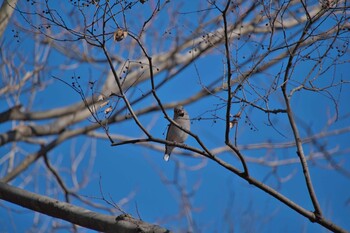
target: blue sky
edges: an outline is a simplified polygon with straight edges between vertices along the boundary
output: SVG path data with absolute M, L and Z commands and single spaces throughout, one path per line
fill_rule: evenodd
M 81 135 L 78 138 L 65 142 L 49 153 L 50 162 L 60 169 L 69 186 L 73 183 L 67 172 L 80 150 L 87 149 L 87 155 L 78 167 L 78 179 L 82 180 L 87 175 L 90 179 L 89 184 L 78 193 L 101 204 L 108 205 L 94 197 L 100 197 L 100 181 L 104 195 L 119 203 L 127 196 L 131 199 L 121 206 L 125 211 L 148 222 L 156 223 L 178 232 L 186 230 L 192 220 L 194 232 L 230 232 L 230 225 L 237 232 L 326 232 L 322 227 L 309 221 L 270 196 L 211 161 L 206 159 L 186 157 L 174 154 L 168 164 L 163 161 L 163 152 L 152 150 L 134 144 L 111 147 L 109 140 L 93 139 Z M 335 114 L 334 102 L 322 94 L 304 91 L 295 93 L 292 99 L 292 105 L 302 137 L 309 136 L 309 127 L 313 133 L 349 127 L 349 114 L 348 101 L 350 97 L 348 84 L 329 90 L 338 100 L 339 120 L 326 128 L 329 117 Z M 72 76 L 81 76 L 80 84 L 84 87 L 91 80 L 97 81 L 106 77 L 106 65 L 83 64 L 71 69 L 63 70 L 58 67 L 68 64 L 72 65 L 72 60 L 66 59 L 56 51 L 52 50 L 48 64 L 56 67 L 43 75 L 40 79 L 49 82 L 48 87 L 38 92 L 34 99 L 33 110 L 39 111 L 60 107 L 80 101 L 80 96 L 71 88 L 51 76 L 55 76 L 70 82 Z M 332 169 L 324 159 L 316 159 L 308 163 L 316 193 L 325 216 L 344 228 L 350 230 L 349 178 Z M 222 75 L 224 57 L 220 49 L 191 65 L 162 87 L 156 91 L 163 103 L 184 100 L 201 89 L 200 81 L 206 84 Z M 253 108 L 247 107 L 239 123 L 238 134 L 238 145 L 245 145 L 267 142 L 291 142 L 293 138 L 285 115 L 272 115 L 271 119 L 277 126 L 278 132 L 268 125 L 267 115 Z M 248 163 L 251 175 L 266 183 L 306 209 L 312 209 L 299 163 L 280 166 L 273 172 L 273 168 L 253 163 Z M 211 118 L 214 112 L 219 116 L 224 117 L 224 109 L 215 112 L 215 107 L 222 103 L 219 98 L 211 96 L 185 107 L 192 118 L 191 131 L 199 136 L 208 148 L 212 149 L 223 145 L 225 123 L 221 120 L 195 120 L 199 116 Z M 1 201 L 0 216 L 0 232 L 24 232 L 32 225 L 34 213 Z M 28 53 L 24 67 L 32 68 L 31 57 L 36 44 L 31 40 L 26 38 L 25 33 L 11 23 L 2 40 L 9 45 L 9 51 L 22 50 Z M 38 175 L 25 189 L 44 194 L 48 187 L 52 187 L 56 184 L 51 175 L 43 169 L 43 160 L 32 166 L 18 179 L 11 183 L 19 186 L 26 176 L 33 173 Z M 318 145 L 330 150 L 338 148 L 342 153 L 333 159 L 346 169 L 350 169 L 348 141 L 349 132 L 317 141 Z M 159 34 L 164 29 L 181 30 L 189 34 L 197 22 L 187 23 L 197 17 L 197 14 L 182 14 L 178 23 L 169 22 L 168 13 L 165 9 L 153 23 L 159 25 Z M 152 135 L 163 139 L 168 123 L 160 111 L 140 117 L 141 122 L 147 126 Z M 244 155 L 250 158 L 260 158 L 266 155 L 272 160 L 277 159 L 296 158 L 295 148 L 270 150 L 266 149 L 254 150 L 243 150 Z M 264 93 L 263 89 L 287 62 L 282 60 L 278 65 L 261 74 L 254 76 L 250 83 L 259 92 Z M 135 137 L 144 137 L 131 120 L 109 126 L 111 133 Z M 329 84 L 330 77 L 336 76 L 348 81 L 349 66 L 345 63 L 337 66 L 322 75 L 317 84 L 322 87 Z M 186 198 L 180 196 L 179 188 L 163 180 L 173 181 L 177 164 L 181 168 L 178 174 L 179 187 L 192 194 L 188 199 L 192 209 L 184 216 L 177 217 L 178 213 L 185 210 L 180 206 Z M 296 85 L 309 70 L 312 64 L 300 62 L 294 72 L 292 85 Z M 249 41 L 241 50 L 233 50 L 239 62 L 251 51 L 254 43 Z M 179 6 L 178 12 L 185 12 L 204 8 L 196 1 Z M 145 82 L 138 87 L 130 98 L 136 98 L 149 90 L 151 83 Z M 279 91 L 269 101 L 271 108 L 284 107 Z M 137 109 L 156 104 L 154 98 L 149 97 L 132 107 Z M 219 156 L 240 168 L 240 162 L 231 154 L 226 152 Z M 129 29 L 135 33 L 140 29 L 136 19 L 130 16 L 127 20 Z M 320 147 L 305 145 L 304 150 L 306 155 L 319 152 Z M 144 19 L 150 11 L 153 1 L 149 5 L 137 6 L 132 14 L 144 8 Z M 20 143 L 25 150 L 24 154 L 36 151 L 36 146 Z M 13 123 L 0 124 L 1 134 L 12 128 Z M 19 102 L 26 105 L 32 93 L 22 94 Z M 251 88 L 247 87 L 245 92 L 247 99 L 254 100 L 255 96 Z M 8 108 L 6 98 L 0 97 L 0 111 Z M 10 152 L 11 145 L 0 147 L 0 155 Z M 13 29 L 20 31 L 19 36 L 20 42 L 11 41 L 15 33 Z M 193 138 L 189 138 L 185 143 L 191 146 L 199 147 Z M 121 45 L 115 45 L 111 47 L 116 53 L 123 49 Z M 241 104 L 233 104 L 233 114 L 239 111 Z M 25 23 L 19 14 L 15 14 L 14 21 Z M 88 170 L 90 158 L 95 158 L 92 170 Z M 88 119 L 73 127 L 90 124 Z M 147 38 L 146 45 L 150 48 L 155 45 Z M 8 208 L 19 210 L 19 213 L 9 212 Z M 345 54 L 342 59 L 349 61 L 349 54 Z M 286 178 L 285 182 L 279 183 L 277 178 Z M 122 55 L 126 57 L 132 52 L 125 51 Z M 97 49 L 93 54 L 102 57 Z M 124 43 L 131 43 L 131 38 L 127 38 Z M 236 40 L 232 46 L 242 43 Z M 172 116 L 172 110 L 167 110 L 168 114 Z M 249 121 L 245 124 L 245 117 L 249 117 Z M 172 41 L 173 37 L 169 36 L 167 40 Z M 34 122 L 42 125 L 46 122 Z M 118 21 L 123 19 L 118 15 Z M 226 92 L 218 95 L 225 96 Z

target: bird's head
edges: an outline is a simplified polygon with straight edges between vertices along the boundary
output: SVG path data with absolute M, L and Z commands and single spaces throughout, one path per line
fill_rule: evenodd
M 179 105 L 175 107 L 174 110 L 174 114 L 177 116 L 183 117 L 185 115 L 185 111 L 183 107 L 184 106 Z

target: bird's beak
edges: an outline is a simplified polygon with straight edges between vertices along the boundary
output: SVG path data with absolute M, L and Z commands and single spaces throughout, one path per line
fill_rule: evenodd
M 179 110 L 178 113 L 179 116 L 183 117 L 184 115 L 184 110 Z

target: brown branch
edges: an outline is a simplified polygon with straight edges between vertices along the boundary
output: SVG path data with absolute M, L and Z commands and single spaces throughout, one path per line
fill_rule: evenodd
M 230 5 L 231 1 L 229 0 L 228 0 L 225 8 L 222 12 L 221 11 L 224 24 L 224 36 L 225 54 L 227 69 L 227 97 L 226 104 L 227 102 L 226 110 L 226 114 L 225 137 L 225 143 L 238 157 L 243 167 L 244 173 L 247 177 L 249 177 L 249 173 L 248 168 L 246 162 L 244 158 L 236 146 L 235 146 L 230 142 L 231 120 L 231 115 L 232 93 L 231 88 L 232 82 L 232 78 L 231 57 L 230 48 L 229 44 L 230 40 L 228 33 L 228 28 L 227 17 L 226 15 Z M 242 84 L 240 83 L 237 85 L 239 86 Z
M 12 120 L 24 120 L 28 121 L 37 120 L 43 120 L 52 118 L 56 118 L 74 113 L 85 108 L 85 104 L 81 102 L 80 102 L 70 106 L 37 112 L 24 112 L 21 110 L 22 106 L 21 105 L 17 105 L 11 108 L 10 108 L 6 111 L 0 113 L 0 123 L 1 123 Z
M 152 141 L 165 144 L 166 143 L 182 148 L 187 149 L 207 157 L 226 169 L 237 175 L 248 182 L 250 184 L 258 188 L 272 196 L 283 203 L 310 220 L 312 222 L 316 222 L 328 229 L 332 231 L 346 233 L 347 231 L 336 225 L 333 222 L 326 219 L 322 216 L 305 209 L 274 189 L 252 177 L 246 175 L 246 174 L 230 164 L 220 159 L 216 156 L 211 153 L 209 154 L 205 151 L 198 150 L 197 148 L 191 147 L 186 145 L 167 141 L 155 138 L 150 139 L 139 139 L 139 142 Z M 131 141 L 132 143 L 136 143 L 137 139 Z M 113 145 L 118 145 L 117 143 Z
M 303 171 L 305 180 L 309 195 L 314 207 L 316 217 L 321 218 L 322 214 L 321 208 L 317 199 L 315 191 L 313 187 L 310 173 L 308 167 L 307 160 L 306 160 L 298 128 L 296 124 L 290 102 L 290 98 L 287 93 L 287 86 L 291 69 L 292 69 L 293 60 L 299 48 L 307 35 L 307 31 L 311 26 L 324 12 L 321 11 L 317 14 L 313 18 L 306 22 L 303 32 L 295 46 L 291 48 L 287 66 L 284 78 L 284 81 L 281 87 L 282 92 L 286 106 L 287 114 L 290 125 L 292 129 L 295 141 L 297 148 L 297 154 L 300 159 L 300 161 Z
M 150 224 L 133 218 L 128 215 L 111 216 L 97 213 L 65 202 L 61 202 L 56 199 L 51 198 L 14 187 L 0 181 L 0 198 L 7 201 L 35 211 L 79 225 L 86 228 L 102 232 L 118 232 L 125 233 L 148 232 L 161 233 L 170 232 L 170 231 L 159 226 Z
M 18 0 L 5 0 L 7 1 L 3 1 L 3 2 L 0 9 L 0 38 L 2 38 L 2 36 L 5 30 L 12 15 L 14 11 Z
M 41 147 L 38 151 L 27 156 L 22 160 L 20 164 L 11 171 L 10 172 L 6 174 L 6 176 L 0 179 L 0 182 L 8 182 L 12 180 L 22 172 L 25 170 L 38 159 L 42 156 L 47 153 L 66 140 L 77 135 L 84 133 L 84 130 L 87 130 L 91 128 L 87 127 L 83 127 L 85 128 L 75 129 L 77 130 L 66 131 L 62 133 L 55 139 L 48 144 L 44 146 Z
M 128 99 L 125 94 L 121 83 L 114 67 L 113 63 L 105 46 L 102 46 L 103 51 L 108 61 L 108 63 L 113 74 L 114 78 L 115 81 L 118 87 L 118 96 L 120 95 L 124 102 L 134 121 L 139 128 L 149 137 L 151 136 L 149 132 L 147 130 L 142 124 L 139 120 L 132 107 Z

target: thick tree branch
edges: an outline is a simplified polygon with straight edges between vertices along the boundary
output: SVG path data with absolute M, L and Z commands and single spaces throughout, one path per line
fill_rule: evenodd
M 98 231 L 105 232 L 135 233 L 144 232 L 164 233 L 170 231 L 159 226 L 150 224 L 133 218 L 131 216 L 123 214 L 116 217 L 114 216 L 106 215 L 94 212 L 68 203 L 59 201 L 55 199 L 44 196 L 11 186 L 0 181 L 0 199 L 7 201 L 32 210 L 38 212 L 76 224 L 83 227 Z
M 2 36 L 6 28 L 10 18 L 11 17 L 13 13 L 18 0 L 4 0 L 0 9 L 0 38 L 2 38 Z

